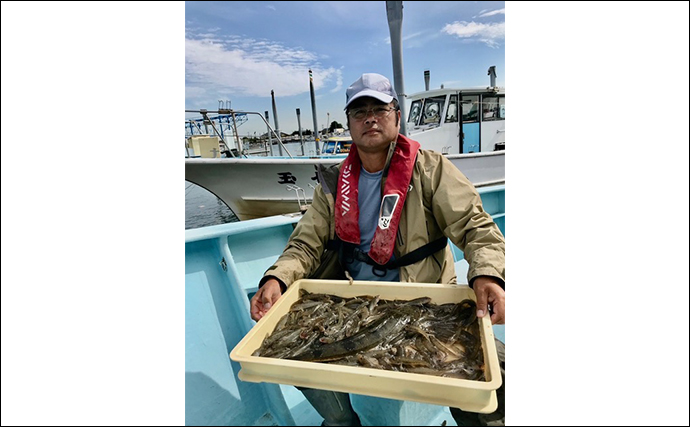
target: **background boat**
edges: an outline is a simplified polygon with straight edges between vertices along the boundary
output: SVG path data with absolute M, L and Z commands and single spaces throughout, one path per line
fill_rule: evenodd
M 420 142 L 422 148 L 443 153 L 476 187 L 480 187 L 505 183 L 505 89 L 490 86 L 485 88 L 448 88 L 423 91 L 410 96 L 411 109 L 406 121 L 409 137 Z M 344 159 L 347 145 L 352 139 L 346 136 L 332 136 L 324 139 L 320 155 L 293 156 L 281 141 L 277 142 L 289 156 L 260 156 L 241 154 L 237 156 L 221 157 L 217 144 L 206 150 L 207 156 L 185 159 L 185 179 L 207 190 L 219 198 L 241 220 L 302 211 L 310 204 L 317 181 L 316 169 L 318 164 L 327 165 L 337 164 Z M 219 138 L 224 128 L 221 122 L 212 126 Z M 233 148 L 236 153 L 243 153 L 243 145 L 239 143 Z M 226 123 L 227 131 L 230 135 L 237 126 Z M 225 141 L 240 141 L 238 137 L 229 136 Z M 279 136 L 273 131 L 276 140 Z

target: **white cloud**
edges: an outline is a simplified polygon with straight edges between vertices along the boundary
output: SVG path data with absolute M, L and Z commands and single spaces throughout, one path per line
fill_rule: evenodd
M 336 93 L 341 92 L 343 85 L 343 83 L 342 70 L 337 70 L 336 73 L 336 86 L 329 92 L 332 93 Z
M 297 48 L 288 48 L 276 42 L 230 37 L 222 41 L 212 38 L 193 38 L 188 35 L 185 41 L 185 61 L 187 85 L 195 88 L 187 93 L 188 97 L 211 93 L 228 92 L 240 95 L 268 97 L 273 89 L 277 97 L 297 95 L 309 91 L 308 78 L 308 69 L 312 69 L 315 90 L 321 88 L 335 80 L 338 91 L 342 86 L 341 71 L 333 68 L 323 68 L 319 65 L 317 56 L 313 53 Z
M 403 41 L 408 41 L 415 38 L 422 36 L 425 33 L 422 31 L 405 36 L 403 36 Z M 390 44 L 390 36 L 388 39 L 388 40 Z
M 185 88 L 185 96 L 188 98 L 198 98 L 205 97 L 207 94 L 206 89 L 200 87 L 188 85 L 186 85 Z
M 403 36 L 403 42 L 406 49 L 423 47 L 429 42 L 439 37 L 439 33 L 435 31 L 420 31 L 415 33 Z M 384 42 L 388 45 L 390 45 L 391 41 L 390 37 L 387 37 Z
M 505 8 L 501 9 L 487 12 L 481 11 L 478 17 L 486 17 L 493 16 L 499 14 L 504 14 L 505 16 Z
M 476 40 L 484 43 L 491 47 L 497 47 L 499 42 L 505 39 L 505 22 L 487 24 L 472 22 L 466 22 L 464 21 L 458 22 L 457 21 L 451 24 L 448 24 L 441 30 L 450 35 L 454 35 L 460 38 L 471 40 Z

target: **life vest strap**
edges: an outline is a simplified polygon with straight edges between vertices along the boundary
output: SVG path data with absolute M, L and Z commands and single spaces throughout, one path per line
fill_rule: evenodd
M 376 270 L 382 270 L 385 275 L 385 270 L 391 270 L 413 264 L 424 259 L 445 248 L 449 239 L 445 236 L 428 243 L 396 259 L 392 259 L 383 265 L 377 263 L 366 253 L 353 244 L 345 242 L 337 238 L 327 243 L 327 248 L 331 250 L 341 250 L 341 259 L 349 263 L 355 260 L 371 265 L 375 268 L 374 274 L 376 274 Z

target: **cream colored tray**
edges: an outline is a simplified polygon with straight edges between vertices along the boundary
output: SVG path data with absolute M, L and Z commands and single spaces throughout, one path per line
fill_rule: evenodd
M 258 349 L 266 336 L 274 330 L 279 320 L 299 298 L 299 290 L 303 289 L 309 292 L 329 294 L 347 298 L 363 295 L 379 295 L 381 299 L 396 299 L 409 300 L 421 297 L 428 297 L 436 304 L 455 302 L 468 298 L 476 301 L 475 292 L 466 285 L 451 285 L 416 283 L 356 281 L 351 285 L 348 281 L 326 280 L 301 280 L 294 283 L 267 314 L 245 336 L 235 347 L 229 355 L 232 360 L 240 363 L 241 367 L 238 377 L 243 381 L 275 383 L 338 391 L 401 400 L 407 400 L 439 405 L 445 405 L 479 413 L 491 413 L 497 409 L 496 391 L 502 382 L 491 322 L 488 315 L 479 319 L 480 332 L 485 364 L 485 381 L 476 381 L 361 367 L 251 356 L 253 352 Z

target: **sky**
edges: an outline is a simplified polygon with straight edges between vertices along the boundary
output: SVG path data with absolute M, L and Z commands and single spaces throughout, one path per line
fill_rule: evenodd
M 499 82 L 510 88 L 506 157 L 506 342 L 510 382 L 505 395 L 508 425 L 552 425 L 565 417 L 574 425 L 688 425 L 689 249 L 689 9 L 690 2 L 643 2 L 506 2 L 506 38 L 495 50 L 466 40 L 434 60 L 405 43 L 406 88 L 423 87 L 423 68 L 429 65 L 432 87 L 446 81 L 485 85 L 487 67 L 496 64 Z M 2 2 L 1 6 L 1 204 L 2 425 L 97 425 L 105 419 L 116 425 L 183 425 L 185 404 L 185 251 L 183 243 L 184 195 L 181 184 L 185 174 L 180 123 L 188 103 L 185 85 L 189 13 L 184 2 Z M 391 72 L 384 10 L 363 5 L 349 19 L 320 17 L 321 33 L 368 34 L 373 45 L 331 46 L 322 35 L 310 44 L 295 29 L 318 25 L 313 18 L 283 28 L 283 36 L 252 36 L 290 49 L 299 65 L 302 52 L 316 56 L 317 65 L 334 73 L 316 93 L 326 96 L 338 86 L 336 71 L 343 73 L 340 94 L 334 93 L 333 110 L 342 109 L 345 87 L 365 71 Z M 504 66 L 494 58 L 474 57 L 470 68 L 444 77 L 442 65 L 472 46 L 506 57 Z M 302 95 L 278 97 L 281 124 L 295 107 L 309 111 L 307 88 Z M 253 104 L 228 92 L 208 97 L 214 109 L 218 98 L 229 96 L 234 107 L 270 109 L 269 99 Z M 480 11 L 501 10 L 501 4 L 438 20 L 437 29 L 458 20 L 479 22 Z M 222 11 L 222 4 L 207 6 L 209 17 L 225 15 L 250 20 L 238 7 Z M 432 26 L 409 27 L 414 7 L 406 3 L 403 34 L 411 36 Z M 446 5 L 428 2 L 429 16 Z M 299 106 L 287 104 L 289 97 L 304 97 Z M 421 57 L 417 70 L 410 69 L 415 55 Z
M 313 123 L 308 70 L 312 69 L 318 125 L 320 129 L 334 121 L 346 125 L 344 109 L 346 88 L 364 73 L 379 73 L 394 81 L 390 37 L 385 1 L 361 2 L 264 2 L 185 2 L 185 108 L 214 110 L 230 101 L 231 108 L 244 111 L 269 112 L 270 124 L 275 125 L 270 91 L 274 91 L 280 131 L 291 133 L 298 129 L 296 109 L 300 108 L 302 129 L 313 129 Z M 404 1 L 402 22 L 404 90 L 407 95 L 424 90 L 424 70 L 430 70 L 430 87 L 486 87 L 490 84 L 489 66 L 496 66 L 497 86 L 505 86 L 505 2 L 432 2 Z M 255 116 L 237 130 L 241 135 L 266 132 L 265 125 Z

